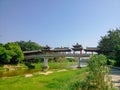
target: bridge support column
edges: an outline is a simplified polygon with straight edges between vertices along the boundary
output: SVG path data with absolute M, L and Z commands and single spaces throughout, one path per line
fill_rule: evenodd
M 44 71 L 48 70 L 49 66 L 48 65 L 48 58 L 44 57 L 44 62 L 43 71 Z
M 79 56 L 78 59 L 78 64 L 77 68 L 80 68 L 80 62 L 81 58 Z

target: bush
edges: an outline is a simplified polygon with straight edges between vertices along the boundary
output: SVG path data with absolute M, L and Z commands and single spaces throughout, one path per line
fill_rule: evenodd
M 74 62 L 76 60 L 73 58 L 68 58 L 66 59 L 70 62 Z
M 82 87 L 81 85 L 82 89 L 83 90 L 112 90 L 113 88 L 113 87 L 110 77 L 108 75 L 109 70 L 107 66 L 106 67 L 107 62 L 107 58 L 103 55 L 96 55 L 92 56 L 92 57 L 90 61 L 89 62 L 89 66 L 88 64 L 89 69 L 89 73 L 88 73 L 87 77 L 83 83 Z
M 110 65 L 114 66 L 116 63 L 116 61 L 112 59 L 110 59 L 108 60 L 109 64 Z
M 31 64 L 32 63 L 27 62 L 24 64 L 30 69 L 34 69 L 36 67 Z

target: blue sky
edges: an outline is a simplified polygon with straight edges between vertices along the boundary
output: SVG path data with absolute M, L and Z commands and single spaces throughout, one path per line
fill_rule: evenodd
M 61 46 L 70 47 L 77 42 L 83 45 L 83 47 L 90 46 L 97 46 L 99 41 L 101 38 L 100 37 L 105 35 L 109 29 L 113 29 L 118 28 L 120 27 L 120 0 L 0 0 L 0 43 L 4 43 L 23 40 L 26 41 L 30 40 L 38 43 L 41 45 L 45 45 L 47 44 L 52 47 L 57 47 Z

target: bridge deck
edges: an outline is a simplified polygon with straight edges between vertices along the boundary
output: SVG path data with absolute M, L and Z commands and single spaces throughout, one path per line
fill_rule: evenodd
M 37 58 L 50 57 L 90 57 L 91 54 L 41 54 L 37 55 L 25 55 L 25 59 L 33 58 Z

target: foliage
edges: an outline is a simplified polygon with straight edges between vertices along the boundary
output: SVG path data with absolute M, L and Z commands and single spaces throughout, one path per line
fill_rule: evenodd
M 49 57 L 49 62 L 64 62 L 68 61 L 66 57 L 51 57 L 50 59 Z
M 22 51 L 18 44 L 14 43 L 8 43 L 4 45 L 0 45 L 0 62 L 4 64 L 5 63 L 17 64 L 19 62 L 24 59 L 24 56 Z
M 70 62 L 74 62 L 76 60 L 73 58 L 68 58 L 66 59 Z
M 37 50 L 41 50 L 42 48 L 40 45 L 35 42 L 33 42 L 29 40 L 30 41 L 16 41 L 16 44 L 17 42 L 20 47 L 21 47 L 22 51 L 26 51 Z
M 120 53 L 119 55 L 120 50 L 119 45 L 120 47 L 120 29 L 115 29 L 117 30 L 112 30 L 108 31 L 108 34 L 102 37 L 101 38 L 101 39 L 98 46 L 99 47 L 101 51 L 99 52 L 105 55 L 110 59 L 114 59 L 118 62 L 116 62 L 117 65 L 120 61 L 120 58 L 117 57 L 120 57 Z
M 1 64 L 6 63 L 10 63 L 11 58 L 12 58 L 11 54 L 9 50 L 5 50 L 7 49 L 3 46 L 0 46 L 0 63 L 3 63 Z
M 24 62 L 25 63 L 26 62 L 35 63 L 39 63 L 44 61 L 44 59 L 42 58 L 33 58 L 35 59 L 32 58 L 30 59 L 24 59 L 23 63 Z
M 89 62 L 88 69 L 89 67 L 89 72 L 86 79 L 85 80 L 82 85 L 82 90 L 112 90 L 113 86 L 110 78 L 108 75 L 109 70 L 107 66 L 106 67 L 107 60 L 105 56 L 103 55 L 97 55 L 99 56 L 95 55 L 94 55 Z
M 108 64 L 113 66 L 116 65 L 116 60 L 110 59 L 108 60 Z
M 25 65 L 30 69 L 34 69 L 35 67 L 35 66 L 28 62 L 26 62 Z
M 120 45 L 116 45 L 115 49 L 116 53 L 115 51 L 116 58 L 115 56 L 116 61 L 116 65 L 119 66 L 120 66 Z

